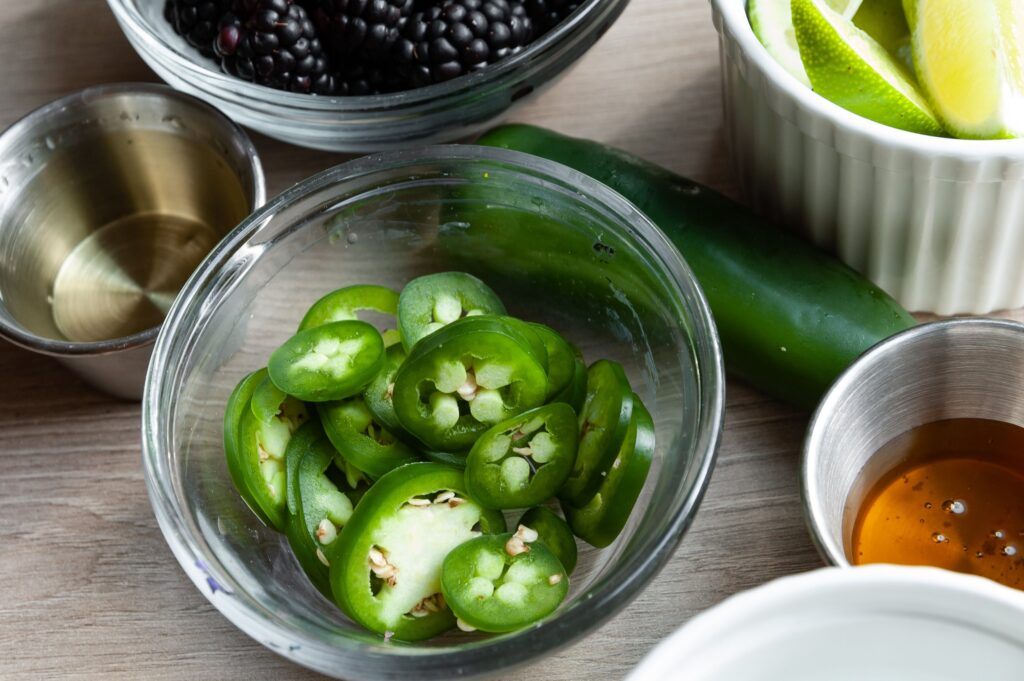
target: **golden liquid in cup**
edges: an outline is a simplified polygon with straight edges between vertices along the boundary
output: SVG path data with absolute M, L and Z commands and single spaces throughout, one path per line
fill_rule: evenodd
M 127 336 L 160 325 L 181 286 L 220 239 L 249 213 L 249 201 L 238 177 L 216 148 L 186 135 L 146 129 L 113 131 L 87 138 L 58 151 L 29 182 L 16 209 L 5 219 L 19 222 L 18 237 L 0 248 L 14 265 L 0 272 L 5 304 L 11 315 L 30 331 L 44 337 L 81 342 L 106 340 Z
M 980 419 L 951 419 L 923 425 L 890 441 L 878 455 L 891 457 L 900 461 L 871 487 L 856 511 L 851 556 L 853 564 L 886 563 L 933 566 L 989 578 L 1013 588 L 1024 589 L 1024 428 L 1003 422 Z
M 54 325 L 70 341 L 86 342 L 130 335 L 160 325 L 182 285 L 220 238 L 220 234 L 202 222 L 172 215 L 138 214 L 117 220 L 97 230 L 74 248 L 61 265 L 54 282 L 51 303 Z

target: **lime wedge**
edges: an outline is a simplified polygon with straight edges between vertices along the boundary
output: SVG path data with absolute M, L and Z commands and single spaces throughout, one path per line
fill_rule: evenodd
M 863 0 L 853 19 L 854 24 L 867 33 L 891 53 L 898 54 L 903 45 L 909 45 L 909 28 L 905 18 L 902 0 Z
M 772 57 L 795 77 L 809 87 L 811 86 L 801 60 L 791 17 L 790 0 L 750 0 L 748 6 L 748 14 L 753 32 Z M 852 18 L 864 0 L 825 0 L 830 7 L 848 18 Z
M 914 63 L 920 84 L 935 110 L 951 133 L 964 138 L 1004 138 L 1021 136 L 1024 132 L 1024 15 L 1017 0 L 905 0 L 904 4 L 911 29 Z
M 804 67 L 815 91 L 844 108 L 867 118 L 889 126 L 923 134 L 941 135 L 943 130 L 928 104 L 904 69 L 880 44 L 842 15 L 829 8 L 820 0 L 791 0 L 792 16 L 797 40 Z

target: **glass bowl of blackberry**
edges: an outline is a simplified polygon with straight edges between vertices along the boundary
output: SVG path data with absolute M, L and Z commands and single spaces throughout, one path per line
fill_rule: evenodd
M 129 42 L 151 68 L 173 87 L 204 99 L 240 123 L 270 137 L 306 147 L 343 152 L 368 152 L 456 140 L 476 133 L 518 101 L 544 87 L 584 54 L 619 16 L 629 0 L 107 0 Z

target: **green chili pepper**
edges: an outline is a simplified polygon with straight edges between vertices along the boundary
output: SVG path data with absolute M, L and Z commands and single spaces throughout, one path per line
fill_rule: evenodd
M 912 326 L 917 322 L 887 294 L 848 267 L 714 191 L 619 150 L 528 125 L 506 125 L 486 133 L 478 143 L 534 154 L 572 167 L 613 188 L 649 216 L 675 244 L 695 274 L 709 302 L 723 346 L 726 366 L 731 372 L 769 394 L 804 407 L 813 407 L 838 375 L 866 349 L 897 332 Z M 516 228 L 495 222 L 495 215 L 488 213 L 492 251 L 495 239 L 538 239 L 528 219 L 516 218 Z M 597 266 L 591 271 L 574 271 L 576 281 L 602 281 L 608 270 Z M 509 269 L 536 265 L 539 279 L 554 263 L 509 260 Z M 558 247 L 545 243 L 555 259 L 562 252 Z M 502 254 L 516 251 L 502 247 Z
M 364 393 L 365 404 L 378 422 L 396 434 L 403 432 L 402 427 L 395 412 L 392 398 L 394 387 L 395 376 L 407 356 L 402 345 L 398 344 L 387 348 L 384 363 L 381 369 L 369 384 Z
M 298 332 L 333 322 L 355 320 L 359 319 L 358 313 L 366 310 L 395 318 L 397 314 L 399 294 L 395 291 L 386 287 L 374 285 L 355 285 L 336 290 L 324 296 L 314 303 L 304 317 L 299 326 Z M 385 346 L 389 347 L 400 341 L 396 320 L 395 327 L 386 329 L 382 333 Z
M 453 322 L 466 316 L 505 314 L 505 308 L 498 296 L 482 280 L 463 272 L 442 272 L 423 276 L 410 281 L 401 292 L 398 307 L 398 318 L 403 344 L 408 352 L 419 340 Z
M 266 370 L 261 370 L 243 380 L 230 399 L 225 418 L 225 447 L 229 471 L 236 488 L 247 504 L 264 523 L 273 529 L 283 531 L 287 517 L 286 475 L 284 457 L 288 443 L 296 429 L 309 418 L 303 403 L 288 396 L 278 405 L 269 421 L 261 421 L 253 411 L 251 397 L 242 407 L 246 391 L 254 391 L 266 375 Z M 229 442 L 228 435 L 234 429 L 236 436 L 234 442 Z
M 538 540 L 551 550 L 558 558 L 562 564 L 567 574 L 571 575 L 575 568 L 577 561 L 577 545 L 572 531 L 566 521 L 546 506 L 537 506 L 527 511 L 519 520 L 518 525 L 527 527 L 537 532 L 539 536 Z
M 223 420 L 223 434 L 225 450 L 229 465 L 237 461 L 238 439 L 240 423 L 245 410 L 251 409 L 252 398 L 257 389 L 267 377 L 267 371 L 264 367 L 243 377 L 232 391 L 228 399 Z
M 548 362 L 549 361 L 547 347 L 535 325 L 523 321 L 517 318 L 509 316 L 501 316 L 500 318 L 507 324 L 515 328 L 527 343 L 527 347 L 536 360 L 543 368 L 546 373 L 549 369 Z
M 285 393 L 275 386 L 269 378 L 265 376 L 252 394 L 251 409 L 258 420 L 264 423 L 270 423 L 273 418 L 278 415 L 281 405 L 287 397 Z
M 587 390 L 587 375 L 588 369 L 585 363 L 578 355 L 574 360 L 574 365 L 572 378 L 568 385 L 560 392 L 552 397 L 550 401 L 567 403 L 579 414 L 582 410 L 585 402 Z
M 328 598 L 332 597 L 329 576 L 329 561 L 327 557 L 342 528 L 348 521 L 353 511 L 353 502 L 328 476 L 327 471 L 332 468 L 335 452 L 319 424 L 314 420 L 302 426 L 289 441 L 285 456 L 288 473 L 288 502 L 289 516 L 285 528 L 286 537 L 301 566 L 315 587 Z
M 549 401 L 568 389 L 574 377 L 577 357 L 572 346 L 555 330 L 545 325 L 537 323 L 528 323 L 537 334 L 545 346 L 548 363 L 548 393 L 547 397 Z
M 567 594 L 569 580 L 561 562 L 543 543 L 523 540 L 521 532 L 481 536 L 461 544 L 449 553 L 442 565 L 441 586 L 445 600 L 463 624 L 487 632 L 504 632 L 519 629 L 538 621 L 555 611 Z
M 440 452 L 428 450 L 421 451 L 427 460 L 455 467 L 461 469 L 465 469 L 468 453 L 456 453 Z
M 339 321 L 301 331 L 272 353 L 268 363 L 269 376 L 276 386 L 286 393 L 304 401 L 317 402 L 342 399 L 359 393 L 380 370 L 384 359 L 384 348 L 381 336 L 373 326 L 361 321 Z
M 415 452 L 384 428 L 374 417 L 361 396 L 348 399 L 317 404 L 317 410 L 328 438 L 342 458 L 357 469 L 376 479 L 398 466 L 419 460 Z
M 486 432 L 476 441 L 467 458 L 465 475 L 468 492 L 485 507 L 496 509 L 524 508 L 541 503 L 555 495 L 568 478 L 576 457 L 579 428 L 575 412 L 566 403 L 553 403 L 523 413 L 496 425 Z
M 585 505 L 596 493 L 627 436 L 632 416 L 633 402 L 630 385 L 620 364 L 609 360 L 597 360 L 588 371 L 585 403 L 579 415 L 580 442 L 575 464 L 561 493 L 561 497 L 577 507 Z
M 633 412 L 629 432 L 599 489 L 592 499 L 583 507 L 575 508 L 570 504 L 564 506 L 568 522 L 575 534 L 597 548 L 602 548 L 611 544 L 624 528 L 641 493 L 651 465 L 655 449 L 655 433 L 652 417 L 637 396 L 633 395 Z
M 248 490 L 247 463 L 242 457 L 239 439 L 241 422 L 244 415 L 251 410 L 252 397 L 258 387 L 267 376 L 267 370 L 263 368 L 249 374 L 238 383 L 229 396 L 223 420 L 223 441 L 227 466 L 234 485 L 243 499 L 264 524 L 271 525 L 269 518 L 263 513 Z
M 484 509 L 465 494 L 462 470 L 424 461 L 393 469 L 375 483 L 363 496 L 341 534 L 330 556 L 330 578 L 335 601 L 350 617 L 372 631 L 406 641 L 427 639 L 454 626 L 455 618 L 441 596 L 441 569 L 443 561 L 452 549 L 482 532 L 486 534 L 505 531 L 504 520 L 500 513 Z
M 543 403 L 546 392 L 546 374 L 530 349 L 529 340 L 503 317 L 475 316 L 461 319 L 420 341 L 396 373 L 393 400 L 396 413 L 403 428 L 433 451 L 456 452 L 468 449 L 482 433 L 492 425 Z

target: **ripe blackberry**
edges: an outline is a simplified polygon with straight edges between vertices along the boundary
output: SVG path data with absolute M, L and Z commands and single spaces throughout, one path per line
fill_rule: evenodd
M 312 22 L 302 7 L 290 0 L 241 0 L 235 3 L 236 14 L 228 14 L 221 19 L 215 47 L 223 69 L 228 73 L 243 79 L 278 89 L 303 93 L 334 94 L 335 81 Z
M 165 7 L 165 17 L 177 33 L 185 38 L 188 43 L 200 51 L 205 56 L 214 58 L 214 42 L 218 33 L 218 26 L 222 17 L 230 11 L 234 0 L 167 0 Z
M 305 6 L 314 20 L 321 38 L 332 57 L 338 64 L 350 60 L 350 55 L 359 54 L 360 61 L 366 62 L 370 58 L 387 54 L 399 36 L 401 27 L 412 13 L 414 0 L 305 0 Z
M 528 15 L 533 22 L 538 37 L 547 32 L 577 9 L 580 4 L 578 0 L 525 0 L 525 7 Z
M 520 0 L 444 0 L 441 4 L 413 14 L 407 21 L 392 52 L 396 67 L 413 88 L 451 79 L 487 66 L 521 50 L 534 38 L 534 27 Z
M 336 87 L 336 94 L 342 96 L 355 96 L 372 95 L 393 92 L 408 88 L 387 60 L 377 63 L 356 61 L 335 75 Z

